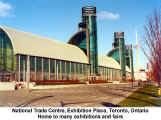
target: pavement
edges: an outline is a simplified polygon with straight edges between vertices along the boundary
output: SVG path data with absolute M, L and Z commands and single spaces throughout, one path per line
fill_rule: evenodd
M 92 84 L 88 85 L 84 84 L 79 84 L 77 85 L 58 85 L 54 86 L 50 89 L 33 89 L 29 91 L 25 89 L 22 89 L 14 91 L 0 91 L 0 106 L 3 107 L 31 107 L 29 106 L 36 107 L 86 107 L 114 107 L 118 105 L 115 105 L 127 97 L 140 87 L 135 86 L 133 89 L 130 84 Z

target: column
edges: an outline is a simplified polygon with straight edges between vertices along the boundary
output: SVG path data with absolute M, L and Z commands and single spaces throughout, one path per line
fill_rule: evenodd
M 56 60 L 54 60 L 55 65 L 54 66 L 55 71 L 54 69 L 55 72 L 54 73 L 55 81 L 57 78 L 57 67 Z
M 64 61 L 64 68 L 65 66 L 64 70 L 65 68 L 64 72 L 65 80 L 67 80 L 67 71 L 66 68 L 67 68 L 66 64 L 67 66 L 66 61 Z
M 72 67 L 72 63 L 70 61 L 70 72 L 69 70 L 70 76 L 70 81 L 72 78 L 72 69 L 71 71 Z
M 43 57 L 41 61 L 42 65 L 41 63 L 42 67 L 41 76 L 41 80 L 45 80 L 42 78 L 44 78 L 44 74 L 43 76 L 44 70 L 44 66 Z
M 62 61 L 60 59 L 60 80 L 62 80 Z
M 50 59 L 48 59 L 48 80 L 50 80 Z
M 29 87 L 30 77 L 30 56 L 27 56 L 27 66 L 26 77 L 27 87 L 29 91 Z
M 37 78 L 36 70 L 37 72 L 37 57 L 35 55 L 35 82 Z
M 20 55 L 18 55 L 18 82 L 20 82 Z

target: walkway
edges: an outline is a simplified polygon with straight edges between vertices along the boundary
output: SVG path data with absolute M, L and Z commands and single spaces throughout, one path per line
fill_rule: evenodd
M 0 91 L 0 106 L 37 106 L 44 107 L 42 106 L 48 107 L 50 106 L 55 107 L 59 107 L 63 106 L 68 107 L 103 107 L 108 106 L 106 107 L 114 106 L 121 101 L 131 94 L 134 91 L 138 89 L 138 87 L 131 88 L 131 84 L 98 84 L 96 85 L 69 85 L 71 86 L 65 85 L 64 87 L 60 85 L 62 87 L 57 87 L 50 89 L 32 90 L 29 92 L 26 90 L 8 91 Z

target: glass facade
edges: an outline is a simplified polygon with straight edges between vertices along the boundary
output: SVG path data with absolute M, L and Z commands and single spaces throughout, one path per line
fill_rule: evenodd
M 0 29 L 0 71 L 11 71 L 15 70 L 15 65 L 14 60 L 15 62 L 16 58 L 14 58 L 14 56 L 12 44 L 9 38 L 4 31 Z
M 71 61 L 60 60 L 56 59 L 48 58 L 37 56 L 29 56 L 30 77 L 30 81 L 52 80 L 81 80 L 81 82 L 85 82 L 88 78 L 89 74 L 90 76 L 89 69 L 91 68 L 90 65 Z M 20 54 L 14 55 L 13 48 L 11 41 L 4 31 L 0 29 L 0 71 L 10 71 L 15 73 L 14 80 L 21 81 L 26 81 L 27 63 L 27 55 L 24 55 Z M 98 66 L 98 71 L 100 75 L 100 80 L 112 81 L 117 80 L 121 80 L 121 70 L 117 69 L 110 68 L 102 66 Z

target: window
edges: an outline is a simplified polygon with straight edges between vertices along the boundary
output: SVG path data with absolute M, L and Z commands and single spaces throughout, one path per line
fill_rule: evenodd
M 11 42 L 9 38 L 4 31 L 0 29 L 0 70 L 12 71 L 16 68 L 13 68 L 17 66 L 14 66 L 14 59 L 13 48 Z
M 55 60 L 51 59 L 50 62 L 50 71 L 51 73 L 55 73 Z
M 70 62 L 67 61 L 66 64 L 66 73 L 68 73 L 69 75 L 70 71 Z
M 49 68 L 49 63 L 47 58 L 45 58 L 43 59 L 44 65 L 43 63 L 44 67 L 43 65 L 44 69 L 44 72 L 48 72 Z
M 74 73 L 75 71 L 74 72 L 75 63 L 71 63 L 71 72 Z
M 36 66 L 38 72 L 41 72 L 42 70 L 42 58 L 38 57 L 37 59 Z
M 65 73 L 65 61 L 61 61 L 61 73 Z
M 34 72 L 35 70 L 35 57 L 31 56 L 30 57 L 30 68 L 31 72 Z

